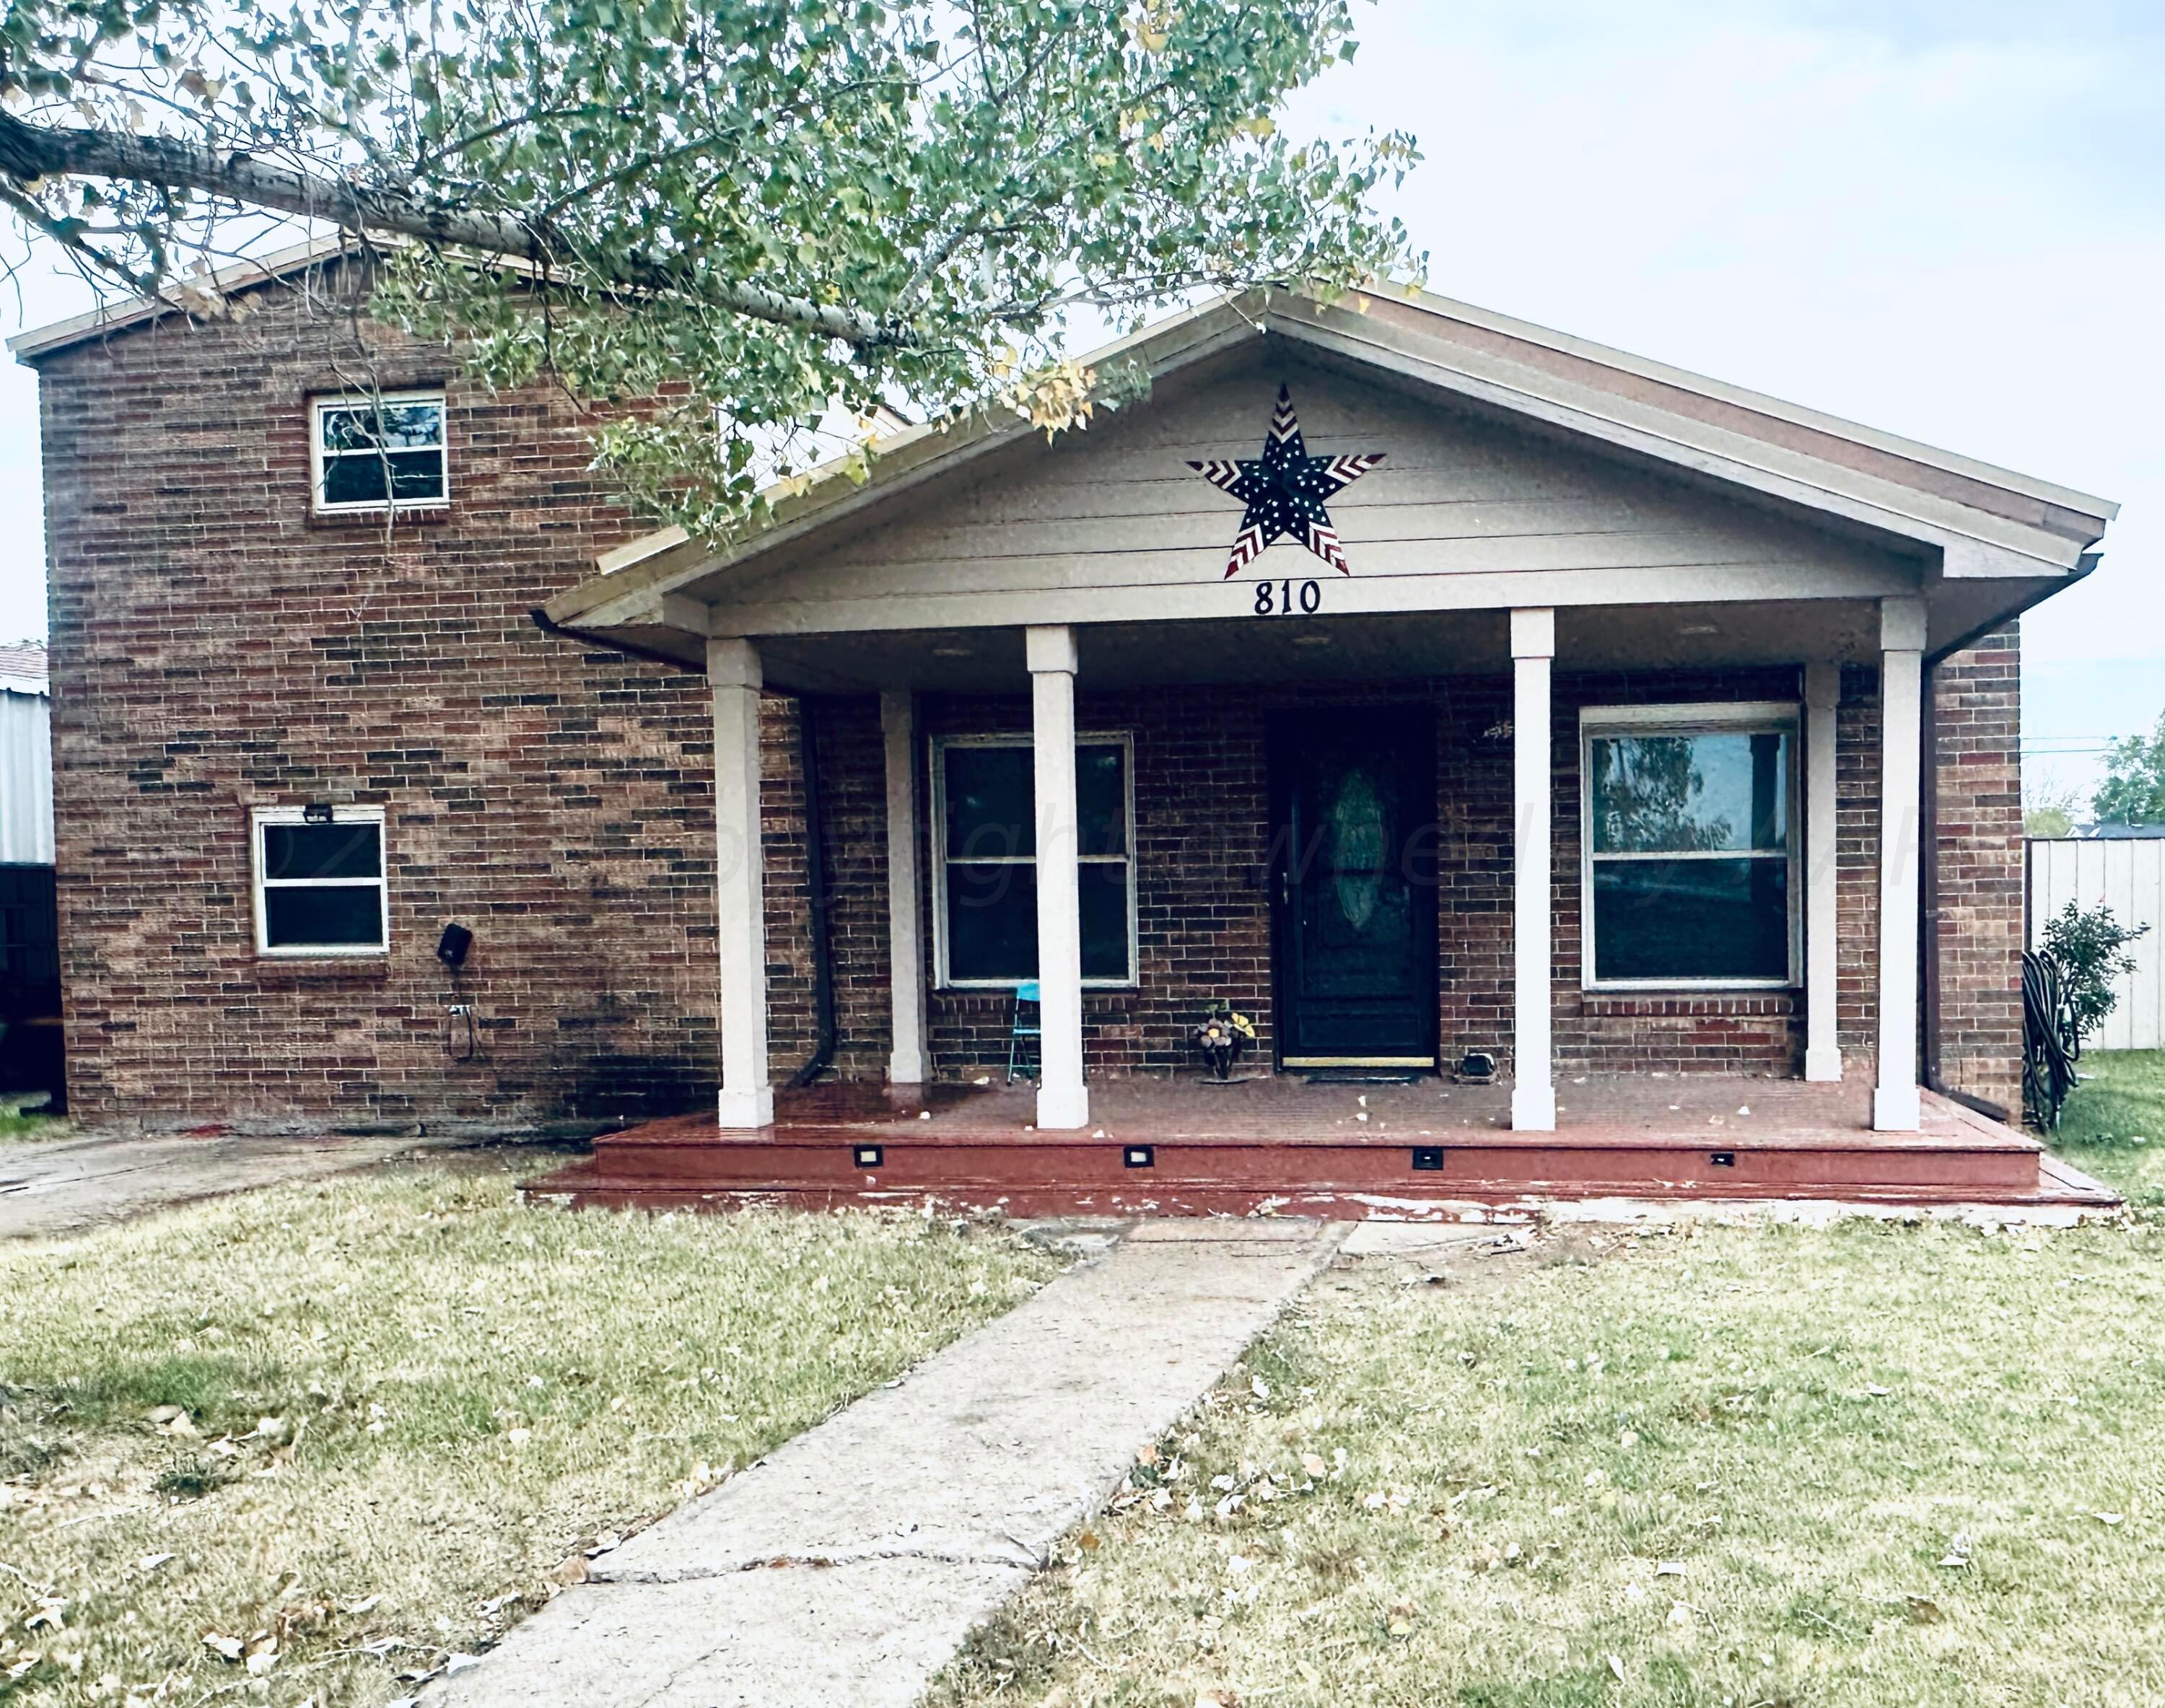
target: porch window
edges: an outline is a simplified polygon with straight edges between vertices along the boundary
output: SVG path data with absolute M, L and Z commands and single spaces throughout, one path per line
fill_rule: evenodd
M 944 988 L 1005 988 L 1037 975 L 1034 756 L 1029 735 L 940 737 L 934 741 L 934 826 L 936 869 L 935 946 L 938 980 Z M 1077 743 L 1082 967 L 1085 987 L 1123 987 L 1134 983 L 1135 925 L 1131 740 L 1126 735 L 1085 735 Z
M 387 951 L 387 913 L 383 852 L 383 819 L 381 809 L 346 807 L 330 809 L 296 807 L 258 809 L 251 827 L 257 952 L 268 957 L 381 955 Z
M 1793 705 L 1741 704 L 1586 709 L 1582 714 L 1583 970 L 1587 987 L 1786 987 L 1794 983 L 1799 935 L 1795 765 L 1797 715 Z
M 448 499 L 445 397 L 439 392 L 413 392 L 363 397 L 319 398 L 312 404 L 311 451 L 315 509 L 320 514 L 442 506 Z

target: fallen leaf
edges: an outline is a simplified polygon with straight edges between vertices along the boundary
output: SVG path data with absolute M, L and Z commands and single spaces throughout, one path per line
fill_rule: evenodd
M 1260 1375 L 1251 1376 L 1251 1391 L 1256 1399 L 1267 1400 L 1270 1398 L 1271 1389 L 1267 1383 Z
M 1102 1538 L 1093 1530 L 1085 1528 L 1077 1537 L 1077 1546 L 1084 1551 L 1094 1552 L 1102 1547 Z
M 1657 1577 L 1671 1576 L 1682 1577 L 1687 1575 L 1687 1568 L 1683 1562 L 1672 1560 L 1664 1560 L 1658 1563 L 1656 1571 Z
M 1194 1708 L 1241 1708 L 1241 1697 L 1231 1686 L 1217 1686 L 1198 1690 L 1194 1700 Z
M 2123 1522 L 2123 1515 L 2118 1512 L 2099 1511 L 2093 1515 L 2098 1521 L 2110 1526 L 2115 1526 Z
M 203 1646 L 211 1649 L 228 1662 L 238 1662 L 242 1659 L 245 1647 L 241 1639 L 215 1632 L 204 1633 L 202 1639 Z
M 171 1552 L 161 1552 L 145 1555 L 137 1561 L 137 1570 L 144 1574 L 154 1571 L 175 1558 L 176 1555 Z
M 382 1599 L 381 1595 L 373 1595 L 347 1604 L 343 1610 L 346 1614 L 356 1616 L 366 1614 L 378 1605 Z
M 568 1586 L 586 1581 L 589 1575 L 588 1562 L 584 1555 L 575 1553 L 561 1563 L 553 1574 L 554 1582 Z
M 1615 1678 L 1621 1683 L 1625 1676 L 1624 1665 L 1620 1657 L 1613 1653 L 1607 1656 L 1607 1664 Z
M 1304 1473 L 1312 1479 L 1320 1479 L 1326 1476 L 1328 1470 L 1326 1462 L 1319 1455 L 1311 1452 L 1304 1453 L 1301 1463 Z
M 1941 1617 L 1941 1610 L 1936 1602 L 1924 1596 L 1911 1595 L 1904 1596 L 1905 1614 L 1912 1623 L 1928 1624 L 1939 1622 Z

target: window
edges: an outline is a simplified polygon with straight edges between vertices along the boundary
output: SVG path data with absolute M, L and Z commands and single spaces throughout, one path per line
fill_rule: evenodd
M 445 400 L 441 393 L 401 393 L 378 396 L 317 398 L 312 406 L 312 468 L 316 511 L 331 512 L 429 507 L 448 502 Z
M 1584 983 L 1591 986 L 1676 985 L 1787 986 L 1794 981 L 1799 932 L 1795 788 L 1796 708 L 1785 704 L 1590 708 L 1582 713 L 1583 892 L 1589 917 L 1583 946 Z
M 936 872 L 935 944 L 939 983 L 946 987 L 1004 987 L 1037 977 L 1034 755 L 1027 735 L 936 738 L 934 744 L 934 825 Z M 1135 903 L 1132 871 L 1133 820 L 1131 742 L 1125 735 L 1083 735 L 1077 742 L 1082 970 L 1085 986 L 1124 987 L 1135 982 Z
M 341 807 L 329 821 L 308 818 L 323 808 L 258 809 L 253 825 L 257 952 L 266 956 L 377 955 L 387 952 L 387 909 L 384 873 L 382 813 L 378 809 Z

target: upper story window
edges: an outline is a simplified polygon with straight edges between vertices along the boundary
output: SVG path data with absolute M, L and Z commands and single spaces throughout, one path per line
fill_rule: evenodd
M 1000 988 L 1038 977 L 1034 752 L 1028 735 L 943 737 L 934 741 L 935 917 L 938 979 L 941 986 Z M 1134 846 L 1131 745 L 1127 735 L 1083 735 L 1077 742 L 1081 967 L 1085 987 L 1124 987 L 1135 983 L 1136 912 L 1131 849 Z
M 1736 704 L 1586 709 L 1582 714 L 1583 896 L 1588 917 L 1583 936 L 1583 981 L 1587 986 L 1787 986 L 1794 983 L 1800 937 L 1795 763 L 1797 714 L 1793 704 Z
M 411 392 L 367 396 L 319 398 L 312 401 L 312 466 L 314 508 L 319 514 L 442 506 L 449 498 L 445 398 L 441 392 Z
M 257 809 L 252 823 L 256 950 L 264 956 L 362 956 L 383 954 L 388 951 L 383 816 L 381 808 L 340 807 L 329 809 L 294 807 Z

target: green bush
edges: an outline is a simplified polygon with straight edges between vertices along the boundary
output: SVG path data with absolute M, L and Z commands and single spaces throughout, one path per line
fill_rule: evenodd
M 2117 1004 L 2112 981 L 2134 970 L 2135 962 L 2124 947 L 2148 932 L 2149 925 L 2125 926 L 2116 922 L 2110 909 L 2102 905 L 2086 914 L 2070 901 L 2060 914 L 2047 921 L 2043 932 L 2043 950 L 2061 968 L 2065 994 L 2079 1037 L 2086 1039 Z

